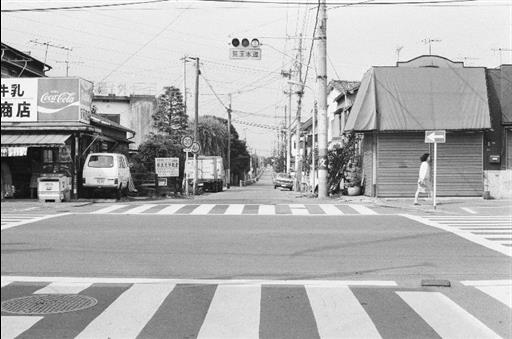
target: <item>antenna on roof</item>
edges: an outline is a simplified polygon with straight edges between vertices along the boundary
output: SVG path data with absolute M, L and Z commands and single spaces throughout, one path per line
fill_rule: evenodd
M 502 59 L 502 54 L 505 50 L 506 51 L 512 52 L 512 49 L 506 48 L 492 48 L 494 49 L 490 49 L 495 53 L 495 55 L 497 51 L 498 52 L 500 57 L 500 65 L 502 65 L 503 64 Z
M 426 38 L 421 41 L 425 44 L 428 44 L 429 46 L 429 55 L 432 55 L 432 51 L 431 46 L 432 48 L 432 43 L 436 42 L 440 42 L 443 40 L 438 39 Z
M 400 60 L 400 53 L 404 46 L 397 46 L 395 50 L 396 52 L 397 58 L 397 62 L 401 61 Z

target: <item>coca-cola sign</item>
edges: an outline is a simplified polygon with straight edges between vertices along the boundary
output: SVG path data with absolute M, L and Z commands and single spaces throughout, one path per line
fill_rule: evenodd
M 70 104 L 76 101 L 77 93 L 75 92 L 67 92 L 51 91 L 42 94 L 40 100 L 41 103 L 65 104 Z
M 34 122 L 41 121 L 48 122 L 77 121 L 86 123 L 90 123 L 93 87 L 91 82 L 85 80 L 80 78 L 1 78 L 1 84 L 2 108 L 1 123 L 20 122 Z
M 84 106 L 81 102 L 80 95 L 83 90 L 83 86 L 79 83 L 85 81 L 78 78 L 40 78 L 38 86 L 38 121 L 80 121 L 89 122 L 87 114 L 82 113 Z M 87 98 L 86 92 L 83 97 Z

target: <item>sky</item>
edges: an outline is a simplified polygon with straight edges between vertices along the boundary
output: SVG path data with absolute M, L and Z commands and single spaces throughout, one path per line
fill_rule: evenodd
M 226 118 L 230 93 L 232 98 L 233 118 L 245 124 L 233 123 L 239 134 L 257 154 L 270 155 L 276 142 L 276 130 L 254 127 L 250 124 L 282 125 L 288 100 L 285 92 L 290 86 L 280 71 L 292 69 L 302 49 L 303 76 L 309 68 L 302 110 L 302 122 L 310 117 L 315 96 L 317 60 L 316 46 L 311 50 L 317 2 L 305 0 L 263 0 L 259 3 L 196 0 L 192 1 L 165 1 L 133 5 L 83 9 L 13 12 L 5 10 L 128 3 L 135 0 L 64 0 L 46 1 L 1 0 L 1 41 L 44 61 L 53 67 L 47 76 L 65 76 L 67 60 L 69 76 L 79 76 L 95 83 L 95 88 L 109 89 L 119 94 L 159 94 L 164 86 L 187 87 L 188 116 L 194 116 L 193 97 L 195 86 L 195 62 L 183 63 L 183 56 L 200 58 L 199 115 L 214 115 Z M 357 6 L 346 4 L 363 1 L 328 0 L 327 41 L 327 65 L 328 79 L 359 81 L 371 66 L 395 65 L 397 60 L 405 61 L 430 52 L 424 39 L 432 39 L 432 54 L 440 55 L 455 61 L 462 61 L 468 66 L 497 67 L 501 63 L 512 63 L 512 0 L 478 0 L 440 4 L 407 5 L 405 1 L 367 0 Z M 230 60 L 229 55 L 230 41 L 234 38 L 260 39 L 262 60 Z M 292 116 L 296 114 L 297 104 L 293 97 Z M 382 2 L 396 2 L 391 6 Z M 46 48 L 46 41 L 54 46 Z

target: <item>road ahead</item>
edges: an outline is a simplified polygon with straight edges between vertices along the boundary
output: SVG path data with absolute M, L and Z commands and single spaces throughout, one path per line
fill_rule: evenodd
M 46 219 L 42 215 L 2 225 L 2 337 L 53 338 L 75 337 L 102 338 L 158 338 L 165 337 L 188 338 L 320 338 L 338 337 L 361 338 L 457 337 L 468 338 L 512 337 L 511 286 L 512 267 L 506 244 L 511 232 L 510 217 L 486 216 L 407 215 L 395 214 L 376 206 L 330 200 L 320 201 L 298 198 L 295 192 L 274 190 L 268 172 L 257 184 L 188 200 L 137 202 L 117 202 L 84 206 Z M 13 313 L 17 306 L 15 298 L 39 298 L 35 304 L 56 305 L 47 296 L 66 296 L 96 299 L 96 304 L 87 308 L 85 300 L 72 300 L 71 305 L 84 304 L 83 310 L 51 314 Z M 437 286 L 450 282 L 450 287 Z

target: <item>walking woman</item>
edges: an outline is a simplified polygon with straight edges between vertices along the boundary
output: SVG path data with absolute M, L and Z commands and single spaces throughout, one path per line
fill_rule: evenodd
M 429 197 L 431 197 L 432 191 L 432 186 L 430 180 L 430 153 L 425 153 L 420 157 L 421 163 L 419 173 L 418 184 L 414 200 L 414 205 L 419 205 L 418 198 L 420 193 L 427 193 Z

